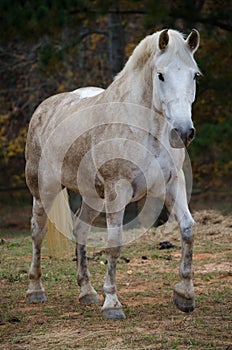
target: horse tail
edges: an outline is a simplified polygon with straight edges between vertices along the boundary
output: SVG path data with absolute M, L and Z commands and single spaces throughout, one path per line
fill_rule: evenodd
M 58 194 L 54 201 L 51 209 L 48 216 L 47 224 L 46 243 L 48 255 L 52 257 L 68 257 L 74 253 L 74 247 L 73 224 L 73 219 L 71 210 L 69 205 L 69 201 L 67 189 L 65 188 Z

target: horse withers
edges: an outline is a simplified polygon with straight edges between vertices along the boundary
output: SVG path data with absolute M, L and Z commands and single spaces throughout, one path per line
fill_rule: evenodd
M 174 286 L 174 302 L 181 311 L 188 312 L 193 311 L 195 306 L 194 297 L 192 258 L 193 240 L 192 229 L 194 222 L 188 207 L 183 164 L 185 156 L 185 147 L 194 139 L 195 131 L 191 116 L 191 107 L 195 98 L 196 78 L 200 73 L 193 56 L 199 45 L 199 33 L 194 29 L 186 39 L 179 32 L 172 30 L 164 30 L 148 36 L 139 43 L 123 69 L 107 89 L 93 88 L 84 88 L 50 97 L 37 108 L 31 120 L 28 133 L 26 149 L 26 180 L 33 197 L 33 209 L 32 228 L 33 254 L 29 275 L 30 282 L 27 297 L 30 302 L 39 302 L 47 300 L 41 280 L 41 245 L 46 232 L 46 220 L 53 203 L 59 193 L 65 188 L 81 194 L 82 204 L 73 232 L 76 242 L 78 268 L 77 277 L 80 288 L 79 302 L 89 305 L 99 300 L 96 292 L 91 284 L 87 262 L 86 247 L 87 235 L 93 221 L 104 208 L 106 214 L 108 238 L 106 244 L 108 266 L 103 289 L 105 298 L 102 308 L 103 316 L 108 319 L 124 319 L 125 315 L 117 296 L 116 281 L 116 265 L 123 242 L 123 218 L 126 205 L 147 195 L 162 199 L 171 215 L 175 217 L 179 224 L 182 240 L 182 255 L 180 265 L 180 282 Z M 153 222 L 146 221 L 145 210 L 141 215 L 142 220 L 147 229 Z

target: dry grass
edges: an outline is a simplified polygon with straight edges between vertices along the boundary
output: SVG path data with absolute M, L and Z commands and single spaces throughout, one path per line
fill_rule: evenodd
M 31 249 L 28 232 L 13 233 L 2 230 L 1 261 L 1 310 L 0 327 L 1 337 L 0 348 L 5 350 L 36 349 L 56 349 L 60 350 L 73 349 L 110 349 L 115 350 L 168 349 L 225 349 L 232 349 L 232 308 L 231 293 L 232 271 L 232 216 L 224 216 L 214 211 L 201 211 L 195 213 L 194 217 L 197 223 L 195 227 L 195 247 L 194 254 L 196 302 L 197 308 L 193 313 L 187 315 L 177 311 L 172 302 L 172 291 L 174 282 L 178 280 L 178 267 L 181 249 L 157 250 L 160 241 L 168 240 L 180 248 L 179 232 L 175 227 L 170 234 L 163 228 L 146 233 L 141 239 L 123 250 L 122 255 L 130 259 L 129 264 L 120 258 L 118 266 L 118 285 L 119 297 L 124 306 L 127 320 L 115 322 L 104 320 L 101 315 L 101 305 L 85 307 L 78 304 L 78 288 L 75 281 L 75 263 L 70 259 L 50 259 L 44 250 L 43 267 L 43 278 L 49 302 L 39 305 L 30 305 L 25 302 L 25 291 L 27 287 L 27 271 L 30 263 Z M 106 266 L 102 262 L 106 261 L 103 255 L 89 261 L 93 284 L 99 293 L 101 292 Z M 92 256 L 97 252 L 91 249 L 88 255 Z

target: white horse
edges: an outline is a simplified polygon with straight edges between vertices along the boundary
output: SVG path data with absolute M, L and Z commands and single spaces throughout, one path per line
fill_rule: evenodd
M 161 198 L 170 212 L 174 215 L 179 224 L 182 238 L 182 255 L 180 265 L 180 282 L 174 286 L 174 302 L 179 309 L 185 312 L 193 311 L 195 306 L 194 297 L 192 258 L 193 240 L 192 228 L 194 221 L 188 208 L 183 167 L 186 146 L 193 140 L 195 131 L 191 117 L 191 107 L 195 98 L 196 78 L 200 73 L 193 56 L 199 45 L 199 33 L 194 29 L 186 39 L 179 32 L 172 30 L 164 30 L 148 36 L 137 46 L 123 69 L 107 89 L 91 88 L 80 89 L 70 93 L 64 93 L 50 97 L 39 106 L 32 117 L 29 127 L 26 150 L 26 177 L 28 186 L 34 198 L 32 225 L 33 256 L 29 274 L 30 283 L 27 293 L 29 302 L 39 302 L 47 300 L 41 281 L 41 269 L 40 264 L 41 244 L 46 232 L 45 225 L 48 213 L 54 200 L 64 187 L 82 194 L 83 203 L 74 230 L 77 243 L 78 269 L 77 279 L 81 290 L 79 300 L 86 305 L 99 301 L 98 296 L 91 284 L 86 255 L 86 237 L 92 222 L 105 206 L 108 235 L 107 249 L 108 267 L 103 289 L 105 298 L 102 309 L 104 317 L 110 319 L 123 319 L 125 315 L 117 295 L 115 274 L 117 261 L 122 244 L 122 232 L 124 209 L 129 202 L 138 200 L 146 194 Z

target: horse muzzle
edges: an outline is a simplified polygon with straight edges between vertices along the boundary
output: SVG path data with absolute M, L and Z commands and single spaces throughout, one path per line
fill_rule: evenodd
M 195 129 L 196 128 L 192 127 L 187 130 L 184 131 L 177 128 L 175 128 L 171 129 L 169 137 L 170 145 L 174 148 L 183 148 L 188 146 L 194 138 L 195 136 Z

